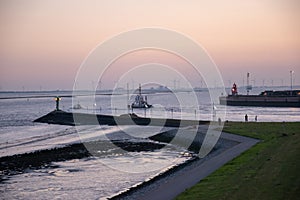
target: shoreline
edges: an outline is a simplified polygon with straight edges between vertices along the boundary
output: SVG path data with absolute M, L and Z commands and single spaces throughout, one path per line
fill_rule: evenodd
M 43 150 L 23 154 L 4 157 L 0 157 L 1 169 L 2 173 L 0 179 L 0 183 L 4 183 L 9 177 L 20 173 L 25 173 L 31 170 L 46 168 L 54 168 L 58 167 L 52 164 L 52 162 L 63 161 L 74 159 L 78 159 L 89 158 L 93 159 L 92 155 L 99 150 L 99 146 L 105 150 L 105 141 L 93 141 L 89 143 L 89 147 L 93 146 L 94 144 L 95 148 L 88 148 L 94 152 L 90 152 L 85 148 L 84 144 L 71 144 L 65 147 Z M 153 190 L 159 185 L 164 185 L 165 180 L 169 180 L 172 182 L 174 177 L 182 176 L 186 177 L 187 172 L 194 169 L 198 166 L 235 147 L 241 144 L 239 141 L 233 140 L 222 136 L 212 151 L 205 158 L 201 159 L 196 156 L 200 148 L 192 148 L 187 150 L 192 151 L 194 155 L 188 160 L 180 164 L 175 165 L 156 175 L 145 180 L 139 184 L 131 186 L 127 189 L 107 198 L 112 199 L 120 199 L 145 198 L 145 196 L 140 196 L 141 193 L 153 193 Z M 151 151 L 162 148 L 167 144 L 166 138 L 172 138 L 177 134 L 178 130 L 173 130 L 162 132 L 148 138 L 151 140 L 148 142 L 144 140 L 134 142 L 126 140 L 118 140 L 114 141 L 114 144 L 127 151 Z M 206 127 L 202 126 L 198 130 L 192 146 L 198 145 L 199 146 L 202 144 Z M 189 134 L 190 129 L 184 129 L 185 133 Z M 158 194 L 162 195 L 161 190 Z
M 237 135 L 222 132 L 223 139 L 228 140 L 235 141 L 239 143 L 226 149 L 219 149 L 219 151 L 213 151 L 203 158 L 204 159 L 197 158 L 188 161 L 180 165 L 183 167 L 176 168 L 168 173 L 169 170 L 166 172 L 153 178 L 153 181 L 147 181 L 135 187 L 130 188 L 126 191 L 111 198 L 109 198 L 113 200 L 122 199 L 128 200 L 135 199 L 141 199 L 145 200 L 156 199 L 160 200 L 173 199 L 187 189 L 191 187 L 216 170 L 221 167 L 226 163 L 233 159 L 259 142 L 259 140 Z
M 44 168 L 51 168 L 56 167 L 50 163 L 55 162 L 62 162 L 74 159 L 93 158 L 98 158 L 105 157 L 107 154 L 99 154 L 97 151 L 106 150 L 110 143 L 106 141 L 99 140 L 85 143 L 78 143 L 72 144 L 62 147 L 58 147 L 50 149 L 46 149 L 22 154 L 17 154 L 9 156 L 0 157 L 0 173 L 0 183 L 6 180 L 6 177 L 14 175 L 21 173 L 26 173 L 27 170 L 34 170 Z M 116 141 L 112 141 L 114 145 L 118 146 L 122 150 L 130 152 L 151 151 L 162 148 L 165 145 L 152 142 L 142 141 L 135 142 L 131 141 L 122 141 L 118 140 Z M 110 151 L 110 154 L 114 153 L 118 153 L 119 149 Z M 87 150 L 86 145 L 88 145 L 88 149 Z
M 172 199 L 185 190 L 201 180 L 201 179 L 214 171 L 230 160 L 237 156 L 242 152 L 258 142 L 257 140 L 240 136 L 227 136 L 231 134 L 223 133 L 212 151 L 202 159 L 198 158 L 197 155 L 204 139 L 208 125 L 206 121 L 201 121 L 185 120 L 183 129 L 177 128 L 181 120 L 172 120 L 165 124 L 177 129 L 161 132 L 148 138 L 148 142 L 144 140 L 137 141 L 119 140 L 112 141 L 114 144 L 129 152 L 150 151 L 162 148 L 172 140 L 175 135 L 182 141 L 191 139 L 189 135 L 193 138 L 187 150 L 193 152 L 193 156 L 185 162 L 171 167 L 155 176 L 145 180 L 139 184 L 131 186 L 127 189 L 107 198 L 114 199 L 146 199 L 150 196 L 156 195 L 156 199 Z M 23 154 L 4 157 L 0 157 L 0 169 L 1 173 L 0 178 L 0 184 L 11 176 L 31 170 L 43 168 L 54 168 L 58 166 L 51 165 L 52 162 L 65 161 L 73 159 L 92 158 L 93 153 L 89 152 L 82 143 L 78 144 L 79 143 L 57 148 L 37 151 Z M 70 125 L 73 118 L 73 114 L 62 111 L 54 111 L 34 121 L 39 122 L 48 123 Z M 194 171 L 201 166 L 205 166 L 207 162 L 212 161 L 217 160 L 213 168 L 206 168 L 202 174 L 196 176 L 189 171 Z M 128 125 L 128 120 L 138 120 L 138 123 L 145 123 L 145 118 L 141 118 L 130 115 L 117 116 L 117 119 L 121 120 Z M 89 145 L 94 153 L 98 151 L 100 146 L 105 149 L 105 141 L 94 141 L 88 142 Z M 100 115 L 105 119 L 103 123 L 111 125 L 111 120 L 115 120 L 114 116 L 106 116 Z M 96 115 L 84 114 L 79 115 L 86 117 L 84 121 L 88 120 Z M 195 123 L 198 125 L 197 134 L 193 137 L 193 134 L 188 134 L 195 129 Z M 241 150 L 233 152 L 231 151 L 240 145 L 246 147 Z M 225 156 L 227 152 L 231 152 L 231 155 Z M 180 142 L 174 144 L 180 146 Z M 220 163 L 219 157 L 223 157 Z M 157 190 L 157 188 L 168 188 Z M 248 139 L 251 142 L 247 144 Z

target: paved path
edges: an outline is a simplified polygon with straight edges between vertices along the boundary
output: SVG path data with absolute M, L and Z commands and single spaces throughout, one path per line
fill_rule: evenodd
M 221 135 L 222 138 L 239 142 L 240 143 L 227 150 L 211 158 L 204 162 L 200 163 L 191 169 L 187 171 L 182 175 L 182 174 L 173 177 L 169 180 L 163 184 L 159 185 L 159 187 L 153 187 L 148 190 L 143 191 L 143 193 L 139 195 L 138 199 L 150 200 L 163 200 L 174 199 L 178 195 L 196 184 L 201 180 L 222 166 L 229 161 L 238 156 L 245 151 L 254 145 L 259 142 L 259 140 L 241 136 L 225 133 L 223 132 Z

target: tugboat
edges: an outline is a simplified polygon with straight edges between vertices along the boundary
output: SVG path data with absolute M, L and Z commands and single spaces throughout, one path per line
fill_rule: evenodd
M 135 97 L 135 101 L 131 104 L 131 108 L 150 108 L 153 106 L 149 104 L 147 102 L 147 96 L 145 96 L 145 98 L 142 96 L 141 85 L 139 85 L 139 92 L 137 96 Z
M 234 82 L 232 89 L 231 87 L 231 95 L 218 97 L 221 105 L 238 106 L 247 106 L 268 107 L 300 107 L 300 90 L 289 90 L 277 91 L 267 90 L 263 92 L 262 92 L 258 95 L 239 95 L 238 93 L 237 86 Z

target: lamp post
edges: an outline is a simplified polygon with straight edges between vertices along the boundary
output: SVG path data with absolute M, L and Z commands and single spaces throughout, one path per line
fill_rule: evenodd
M 291 84 L 291 89 L 292 91 L 293 78 L 294 71 L 291 70 L 290 72 Z
M 61 110 L 59 108 L 59 101 L 62 99 L 58 96 L 53 99 L 56 101 L 56 111 L 57 111 Z
M 293 77 L 293 73 L 295 72 L 291 70 L 290 72 L 290 76 L 291 86 L 290 84 L 291 90 L 291 94 L 292 96 L 292 91 Z

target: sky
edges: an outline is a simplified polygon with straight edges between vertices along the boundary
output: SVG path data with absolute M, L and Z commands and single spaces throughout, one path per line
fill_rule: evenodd
M 234 0 L 213 0 L 209 1 L 195 0 L 186 1 L 178 0 L 166 0 L 162 1 L 144 0 L 77 1 L 73 0 L 0 0 L 0 90 L 64 90 L 73 88 L 77 73 L 81 65 L 93 49 L 103 42 L 112 37 L 123 32 L 146 27 L 157 27 L 176 31 L 191 38 L 203 47 L 221 72 L 222 77 L 226 87 L 236 81 L 241 86 L 245 81 L 247 72 L 250 72 L 250 83 L 256 85 L 290 85 L 290 71 L 293 70 L 293 83 L 300 85 L 300 0 L 254 0 L 250 1 Z M 117 63 L 110 71 L 111 76 L 103 82 L 103 87 L 111 87 L 119 80 L 121 75 L 116 76 L 120 70 L 125 73 L 131 63 L 147 64 L 149 60 L 147 56 L 159 55 L 163 57 L 164 63 L 168 63 L 171 67 L 183 61 L 174 62 L 174 58 L 166 53 L 145 51 L 140 53 L 144 59 L 141 63 L 135 61 L 139 56 L 130 55 Z M 182 64 L 181 70 L 186 72 L 187 79 L 200 86 L 199 77 L 193 77 L 187 65 Z M 166 85 L 172 85 L 176 77 L 169 76 L 166 80 Z

